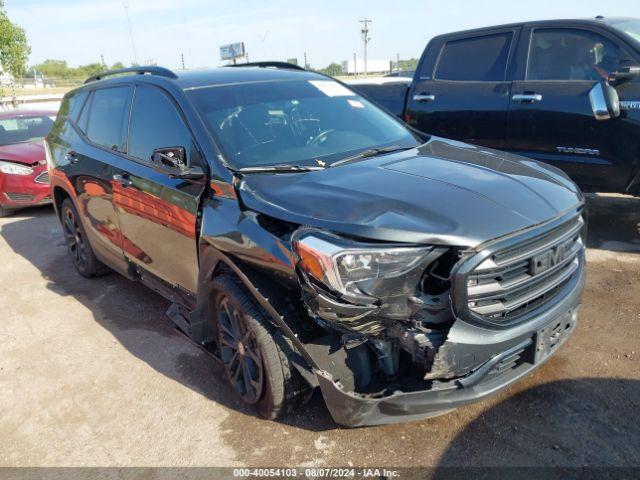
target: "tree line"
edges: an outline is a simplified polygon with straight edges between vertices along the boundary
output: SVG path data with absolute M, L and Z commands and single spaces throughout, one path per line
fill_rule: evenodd
M 97 62 L 70 68 L 65 60 L 58 60 L 48 59 L 43 62 L 30 67 L 24 76 L 28 78 L 35 75 L 46 78 L 63 79 L 83 79 L 108 69 L 120 69 L 126 66 L 121 62 L 116 62 L 110 66 Z
M 17 77 L 22 76 L 26 70 L 27 60 L 31 50 L 27 42 L 26 34 L 22 28 L 11 22 L 6 13 L 4 5 L 4 0 L 0 0 L 0 63 L 5 71 L 7 71 Z

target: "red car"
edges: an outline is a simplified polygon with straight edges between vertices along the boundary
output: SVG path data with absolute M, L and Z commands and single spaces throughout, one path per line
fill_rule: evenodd
M 15 210 L 26 207 L 50 203 L 50 187 L 43 139 L 52 126 L 57 112 L 49 111 L 15 111 L 0 112 L 0 217 L 7 216 Z

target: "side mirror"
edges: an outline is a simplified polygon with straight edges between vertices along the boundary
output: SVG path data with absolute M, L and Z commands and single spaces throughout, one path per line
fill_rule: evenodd
M 637 77 L 640 73 L 640 66 L 632 65 L 630 66 L 623 66 L 618 70 L 610 74 L 608 81 L 612 86 L 616 86 L 632 80 Z
M 607 81 L 601 80 L 589 91 L 589 98 L 594 117 L 598 120 L 607 120 L 612 118 L 616 118 L 620 116 L 620 104 L 618 94 L 615 88 L 610 85 Z
M 167 147 L 165 148 L 161 148 L 154 150 L 151 159 L 152 165 L 160 167 L 164 167 L 172 169 L 181 169 L 187 166 L 186 157 L 186 151 L 184 147 Z
M 188 166 L 185 147 L 166 147 L 154 150 L 151 159 L 151 164 L 155 170 L 172 178 L 187 179 L 200 179 L 205 175 L 204 171 L 198 166 Z

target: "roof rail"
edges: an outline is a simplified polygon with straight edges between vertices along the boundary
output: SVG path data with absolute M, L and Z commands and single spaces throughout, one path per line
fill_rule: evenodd
M 130 73 L 143 74 L 149 74 L 161 76 L 174 79 L 178 78 L 176 74 L 167 68 L 155 66 L 138 66 L 113 70 L 101 72 L 86 79 L 85 84 L 102 79 L 108 76 Z
M 261 67 L 263 68 L 270 67 L 282 69 L 288 69 L 304 71 L 306 70 L 304 68 L 297 65 L 286 62 L 278 61 L 261 61 L 259 62 L 253 62 L 225 65 L 228 67 Z

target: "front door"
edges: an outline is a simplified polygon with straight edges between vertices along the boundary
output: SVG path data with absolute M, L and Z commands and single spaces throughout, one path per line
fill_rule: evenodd
M 504 148 L 507 134 L 507 115 L 511 85 L 507 72 L 511 48 L 519 29 L 502 29 L 490 32 L 449 38 L 433 48 L 439 52 L 431 52 L 430 56 L 423 59 L 419 73 L 408 95 L 406 121 L 423 132 L 440 136 L 495 148 Z
M 188 161 L 198 163 L 198 155 L 193 143 L 192 136 L 175 104 L 164 91 L 157 87 L 138 85 L 135 90 L 129 124 L 128 159 L 123 159 L 113 178 L 114 201 L 123 235 L 123 248 L 126 258 L 141 268 L 172 285 L 181 287 L 192 293 L 196 293 L 198 268 L 196 228 L 199 200 L 204 188 L 204 182 L 176 179 L 154 170 L 150 162 L 153 151 L 158 148 L 175 147 L 185 147 Z
M 589 99 L 589 93 L 596 83 L 631 60 L 628 53 L 605 33 L 578 28 L 534 28 L 523 32 L 531 42 L 522 42 L 529 47 L 519 52 L 522 64 L 527 66 L 522 73 L 522 78 L 513 82 L 509 119 L 508 150 L 555 165 L 563 170 L 583 188 L 620 191 L 627 185 L 632 169 L 628 150 L 632 148 L 634 159 L 638 151 L 637 126 L 624 115 L 617 119 L 601 121 L 595 119 Z M 631 93 L 628 85 L 619 88 L 622 100 Z

